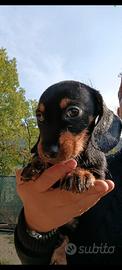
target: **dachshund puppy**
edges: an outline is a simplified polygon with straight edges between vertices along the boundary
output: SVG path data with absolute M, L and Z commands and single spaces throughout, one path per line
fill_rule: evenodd
M 36 144 L 31 151 L 33 155 L 32 160 L 22 171 L 21 178 L 24 181 L 28 181 L 31 179 L 35 181 L 45 169 L 59 162 L 73 158 L 77 160 L 77 166 L 75 170 L 53 185 L 53 188 L 59 187 L 72 192 L 80 193 L 87 189 L 94 184 L 95 179 L 106 179 L 107 165 L 105 153 L 112 149 L 118 143 L 121 131 L 121 120 L 111 111 L 107 108 L 100 93 L 96 90 L 80 82 L 74 81 L 62 81 L 51 86 L 44 92 L 40 98 L 36 112 L 37 121 L 39 129 L 39 137 Z M 51 260 L 51 264 L 66 264 L 66 259 L 65 246 L 68 241 L 66 236 L 62 244 L 62 245 L 55 250 Z M 77 226 L 77 219 L 73 219 L 71 222 L 63 226 L 72 228 Z
M 42 95 L 39 101 L 36 113 L 37 121 L 40 133 L 38 140 L 31 152 L 34 154 L 31 162 L 23 169 L 22 175 L 22 180 L 27 181 L 31 179 L 36 180 L 43 171 L 47 168 L 58 162 L 73 158 L 77 160 L 77 167 L 72 174 L 66 175 L 64 179 L 60 179 L 60 183 L 60 188 L 75 192 L 81 192 L 89 188 L 94 183 L 94 179 L 105 179 L 105 174 L 107 169 L 106 158 L 103 150 L 106 145 L 107 151 L 114 147 L 119 139 L 114 137 L 110 145 L 109 139 L 111 139 L 111 135 L 106 143 L 105 139 L 107 138 L 105 134 L 111 127 L 113 122 L 120 122 L 119 118 L 113 114 L 113 112 L 108 109 L 104 103 L 101 94 L 96 90 L 86 85 L 76 81 L 63 81 L 49 87 Z M 58 186 L 59 183 L 55 183 L 54 187 Z M 115 131 L 111 131 L 111 134 Z

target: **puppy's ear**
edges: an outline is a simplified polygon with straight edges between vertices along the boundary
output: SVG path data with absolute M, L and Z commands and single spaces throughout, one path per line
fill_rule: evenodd
M 118 143 L 120 138 L 122 127 L 122 123 L 121 119 L 110 110 L 109 110 L 104 102 L 102 97 L 100 93 L 98 91 L 96 94 L 97 105 L 98 111 L 98 115 L 96 119 L 96 122 L 95 127 L 92 133 L 91 140 L 92 145 L 96 148 L 100 150 L 105 153 L 106 153 L 115 147 Z

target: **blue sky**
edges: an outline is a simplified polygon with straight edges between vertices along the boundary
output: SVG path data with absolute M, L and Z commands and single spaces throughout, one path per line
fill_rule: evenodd
M 118 77 L 119 72 L 122 72 L 122 5 L 90 5 L 32 5 L 12 5 L 0 6 L 0 47 L 6 48 L 8 53 L 9 58 L 16 57 L 20 84 L 26 91 L 26 95 L 27 99 L 38 99 L 45 89 L 52 84 L 62 80 L 77 80 L 90 85 L 100 91 L 107 105 L 116 112 L 118 104 L 117 92 L 119 87 L 120 81 Z

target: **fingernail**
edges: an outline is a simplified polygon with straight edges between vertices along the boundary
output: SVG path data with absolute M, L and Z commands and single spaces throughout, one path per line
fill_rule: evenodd
M 101 185 L 97 184 L 97 181 L 95 185 L 95 189 L 97 192 L 106 193 L 108 190 L 108 186 L 106 185 L 102 186 L 104 185 Z
M 75 168 L 77 165 L 77 163 L 75 159 L 71 159 L 67 161 L 64 161 L 64 164 L 68 165 L 68 167 Z

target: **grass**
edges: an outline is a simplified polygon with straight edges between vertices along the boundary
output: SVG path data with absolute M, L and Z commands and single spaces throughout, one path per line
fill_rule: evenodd
M 6 259 L 2 258 L 0 260 L 0 265 L 9 265 L 10 263 L 10 261 Z

